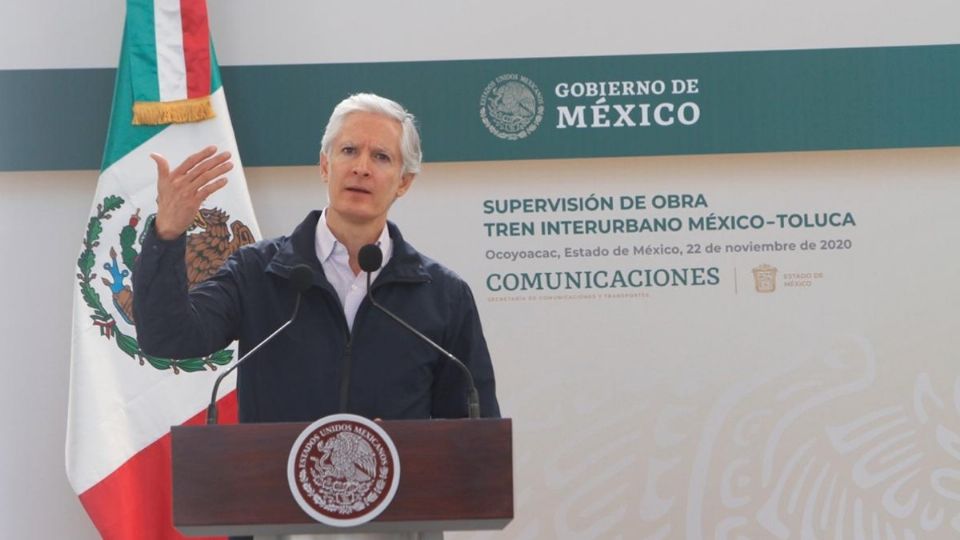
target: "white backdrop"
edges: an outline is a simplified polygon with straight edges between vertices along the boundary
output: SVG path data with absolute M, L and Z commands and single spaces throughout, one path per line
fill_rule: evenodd
M 456 2 L 425 0 L 407 4 L 376 0 L 362 5 L 298 0 L 271 2 L 260 0 L 209 0 L 210 23 L 221 65 L 321 63 L 568 56 L 886 46 L 957 43 L 960 33 L 954 23 L 957 7 L 951 0 L 885 1 L 854 0 L 772 4 L 762 0 L 691 0 L 642 4 L 620 0 L 601 0 L 567 3 L 561 7 L 548 0 L 463 0 Z M 0 69 L 30 69 L 116 67 L 124 14 L 124 0 L 33 1 L 0 3 Z
M 405 201 L 397 216 L 428 232 L 432 223 L 464 222 L 463 241 L 452 246 L 438 233 L 416 235 L 440 242 L 423 248 L 459 262 L 478 295 L 495 356 L 506 414 L 515 418 L 518 506 L 509 538 L 764 538 L 830 537 L 861 538 L 950 538 L 960 533 L 960 451 L 960 381 L 956 364 L 960 343 L 950 316 L 959 296 L 957 259 L 958 221 L 952 209 L 960 151 L 925 150 L 535 162 L 432 167 L 417 200 Z M 492 196 L 702 192 L 718 214 L 798 212 L 827 208 L 852 212 L 858 226 L 832 230 L 689 232 L 648 235 L 644 242 L 566 237 L 557 243 L 582 246 L 706 242 L 740 245 L 755 242 L 848 239 L 850 250 L 759 254 L 613 258 L 531 263 L 490 263 L 482 255 L 490 245 L 544 245 L 544 240 L 491 241 L 482 237 L 482 201 Z M 606 291 L 586 299 L 551 299 L 557 292 L 527 291 L 523 300 L 504 302 L 482 290 L 489 272 L 525 269 L 651 267 L 718 265 L 722 277 L 718 286 L 640 289 L 647 297 L 603 298 Z M 757 293 L 751 271 L 762 263 L 779 268 L 776 291 Z M 420 206 L 424 196 L 440 197 L 427 215 Z
M 474 287 L 495 361 L 502 407 L 515 421 L 517 518 L 501 538 L 719 538 L 824 537 L 842 523 L 843 537 L 892 537 L 951 538 L 960 526 L 958 339 L 951 317 L 958 295 L 956 180 L 960 150 L 952 149 L 505 162 L 428 165 L 409 196 L 397 205 L 394 217 L 417 247 L 456 268 Z M 303 1 L 281 3 L 211 0 L 211 19 L 222 64 L 334 62 L 957 43 L 957 6 L 954 2 L 830 3 L 778 6 L 758 2 L 639 4 L 608 1 L 560 10 L 548 2 L 448 2 L 426 2 L 407 12 L 386 1 L 364 9 Z M 0 173 L 0 238 L 8 248 L 0 273 L 0 329 L 4 343 L 0 435 L 0 536 L 7 538 L 96 538 L 67 484 L 63 466 L 73 270 L 96 181 L 96 171 Z M 567 237 L 549 240 L 562 247 L 698 243 L 737 244 L 775 240 L 850 239 L 852 250 L 781 254 L 758 253 L 557 262 L 547 270 L 696 265 L 719 267 L 719 285 L 646 290 L 647 297 L 506 301 L 484 289 L 488 274 L 532 270 L 538 265 L 487 260 L 484 251 L 536 247 L 543 239 L 493 239 L 484 234 L 483 200 L 535 196 L 585 196 L 702 192 L 711 207 L 665 215 L 850 211 L 858 225 L 836 231 L 777 230 L 676 233 L 641 237 Z M 0 7 L 0 69 L 116 66 L 123 5 L 114 0 L 109 13 L 97 2 L 8 3 Z M 264 235 L 282 234 L 325 198 L 311 168 L 247 170 L 254 203 Z M 756 293 L 751 270 L 761 264 L 778 267 L 780 281 L 774 293 Z M 785 287 L 786 273 L 824 275 L 807 287 Z

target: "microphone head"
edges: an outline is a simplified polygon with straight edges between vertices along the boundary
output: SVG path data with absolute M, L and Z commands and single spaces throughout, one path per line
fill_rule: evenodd
M 305 292 L 312 286 L 313 278 L 313 272 L 310 267 L 304 264 L 300 264 L 292 268 L 289 277 L 291 283 L 297 292 L 301 294 Z
M 383 259 L 383 255 L 379 247 L 374 244 L 367 244 L 361 248 L 358 254 L 358 262 L 361 269 L 365 272 L 370 273 L 379 270 L 382 264 Z

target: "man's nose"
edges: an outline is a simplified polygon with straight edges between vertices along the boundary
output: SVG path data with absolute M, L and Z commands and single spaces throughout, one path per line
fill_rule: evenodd
M 369 166 L 370 164 L 370 160 L 369 156 L 365 153 L 360 153 L 354 161 L 353 166 L 353 173 L 356 175 L 365 176 L 369 176 L 370 172 Z

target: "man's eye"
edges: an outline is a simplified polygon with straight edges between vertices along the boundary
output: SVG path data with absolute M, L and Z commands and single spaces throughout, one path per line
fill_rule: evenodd
M 346 146 L 348 147 L 344 147 L 341 149 L 341 153 L 349 155 L 355 153 L 355 149 L 354 147 Z
M 375 153 L 375 158 L 380 161 L 387 162 L 389 162 L 391 159 L 389 155 L 385 153 L 377 153 L 376 155 Z

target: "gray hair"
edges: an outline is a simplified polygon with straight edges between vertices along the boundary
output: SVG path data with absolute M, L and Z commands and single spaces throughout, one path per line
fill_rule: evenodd
M 402 174 L 410 173 L 417 174 L 421 169 L 422 154 L 419 133 L 415 124 L 415 117 L 395 101 L 370 93 L 358 93 L 346 98 L 337 105 L 331 115 L 322 138 L 320 153 L 329 157 L 333 140 L 339 133 L 347 116 L 355 112 L 367 112 L 382 115 L 395 120 L 401 124 L 402 130 L 400 145 L 403 163 Z

